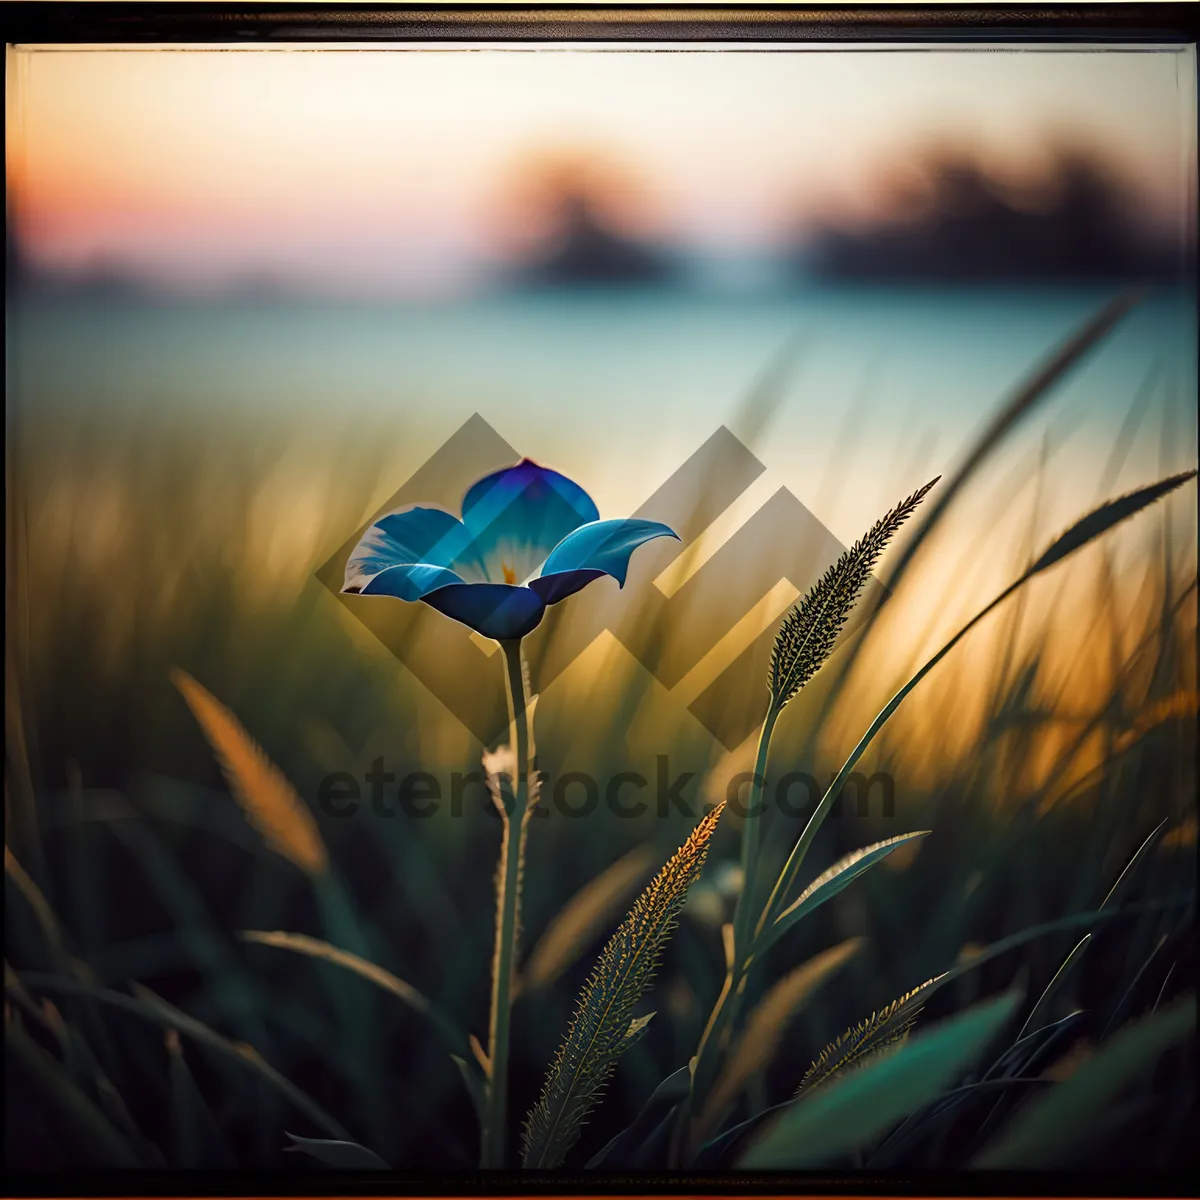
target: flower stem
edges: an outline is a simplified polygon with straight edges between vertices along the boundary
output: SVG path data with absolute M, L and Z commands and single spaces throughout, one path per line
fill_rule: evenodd
M 772 696 L 760 733 L 747 811 L 743 822 L 741 848 L 742 885 L 734 912 L 735 950 L 735 962 L 745 959 L 750 948 L 749 935 L 754 926 L 758 896 L 757 878 L 758 856 L 761 839 L 761 825 L 765 809 L 766 773 L 770 745 L 775 725 L 782 709 Z
M 484 1168 L 504 1168 L 507 1148 L 507 1092 L 512 983 L 519 933 L 520 901 L 527 823 L 529 788 L 529 737 L 527 704 L 519 638 L 501 641 L 507 668 L 507 687 L 515 758 L 512 790 L 502 811 L 503 835 L 497 882 L 497 917 L 488 1049 L 490 1067 L 481 1164 Z
M 752 960 L 752 940 L 758 895 L 756 872 L 761 835 L 761 822 L 765 808 L 766 772 L 771 738 L 782 708 L 772 696 L 760 733 L 748 804 L 742 830 L 741 861 L 743 876 L 742 887 L 734 913 L 732 945 L 725 982 L 702 1035 L 694 1061 L 691 1090 L 687 1107 L 690 1116 L 698 1115 L 715 1076 L 716 1068 L 730 1029 L 736 1020 L 745 994 L 746 979 Z M 681 1128 L 675 1151 L 691 1157 L 687 1131 Z

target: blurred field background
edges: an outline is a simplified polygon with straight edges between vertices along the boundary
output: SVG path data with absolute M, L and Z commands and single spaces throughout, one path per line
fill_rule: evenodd
M 138 983 L 269 1063 L 395 1168 L 469 1170 L 477 1154 L 473 1112 L 446 1050 L 393 998 L 320 962 L 238 939 L 245 928 L 312 934 L 370 958 L 418 988 L 458 1024 L 482 1037 L 486 1020 L 498 827 L 477 798 L 461 817 L 331 819 L 315 800 L 330 771 L 476 771 L 484 747 L 313 576 L 339 545 L 476 412 L 516 449 L 585 486 L 605 517 L 630 514 L 723 424 L 762 462 L 765 472 L 673 566 L 633 563 L 671 594 L 784 487 L 844 546 L 914 487 L 959 465 L 999 406 L 1101 306 L 1132 281 L 1155 287 L 988 456 L 882 612 L 789 708 L 775 737 L 775 768 L 829 778 L 894 689 L 1068 523 L 1103 499 L 1196 465 L 1194 60 L 1164 54 L 893 55 L 871 66 L 850 55 L 75 53 L 22 50 L 9 54 L 6 843 L 49 907 L 6 878 L 6 960 L 18 973 L 58 971 L 72 957 L 106 988 Z M 845 811 L 820 833 L 812 873 L 856 846 L 918 828 L 933 834 L 854 885 L 772 953 L 771 976 L 844 937 L 863 936 L 865 949 L 796 1018 L 761 1085 L 774 1100 L 789 1095 L 820 1048 L 849 1025 L 983 945 L 1031 925 L 1097 906 L 1151 830 L 1163 829 L 1129 888 L 1148 908 L 1102 929 L 1055 1003 L 1090 1015 L 1058 1069 L 1084 1058 L 1108 1025 L 1195 986 L 1196 499 L 1192 484 L 1023 591 L 968 638 L 893 717 L 863 766 L 895 778 L 895 813 Z M 689 797 L 717 797 L 755 749 L 721 745 L 688 707 L 797 595 L 730 577 L 728 602 L 747 617 L 670 689 L 605 633 L 543 690 L 535 666 L 569 630 L 571 603 L 531 639 L 539 764 L 548 774 L 694 771 Z M 174 1166 L 304 1166 L 283 1135 L 331 1136 L 246 1063 L 121 1011 L 58 995 L 31 1028 L 53 1040 L 59 1012 L 100 1059 L 144 1160 Z M 687 834 L 685 814 L 621 820 L 603 808 L 581 821 L 554 812 L 532 825 L 525 897 L 526 978 L 515 1011 L 512 1113 L 528 1112 L 594 954 L 642 883 Z M 623 1060 L 580 1150 L 596 1151 L 693 1052 L 724 972 L 719 932 L 736 890 L 737 821 L 727 817 L 656 985 L 650 1032 Z M 240 812 L 170 674 L 181 667 L 230 708 L 312 807 L 331 873 L 315 881 L 269 848 Z M 1195 1085 L 1174 1061 L 1096 1130 L 1092 1162 L 1133 1169 L 1182 1165 Z M 6 1130 L 9 1166 L 91 1165 L 96 1156 L 46 1097 L 10 1075 Z M 1018 981 L 1040 992 L 1077 939 L 1068 933 L 1028 944 L 938 996 L 931 1017 Z M 538 944 L 582 885 L 620 862 L 589 919 Z M 800 824 L 782 815 L 768 825 L 765 853 L 783 855 Z M 955 1166 L 955 1148 L 940 1146 L 919 1167 Z

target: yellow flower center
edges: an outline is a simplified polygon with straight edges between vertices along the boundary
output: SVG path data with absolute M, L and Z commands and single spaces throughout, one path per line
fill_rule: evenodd
M 514 585 L 517 583 L 515 569 L 506 562 L 501 564 L 505 583 L 510 585 Z

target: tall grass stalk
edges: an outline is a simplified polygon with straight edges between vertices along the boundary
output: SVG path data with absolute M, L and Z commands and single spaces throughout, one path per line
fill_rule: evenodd
M 809 847 L 846 779 L 876 735 L 904 699 L 933 668 L 946 657 L 967 634 L 1035 576 L 1050 568 L 1107 530 L 1194 477 L 1196 471 L 1189 471 L 1171 477 L 1100 506 L 1078 521 L 1062 535 L 1018 578 L 975 615 L 917 671 L 878 714 L 828 788 L 790 854 L 756 926 L 755 937 L 760 936 L 779 915 Z
M 717 1061 L 740 1008 L 753 955 L 753 942 L 760 931 L 757 872 L 769 750 L 775 726 L 785 706 L 811 679 L 830 656 L 856 602 L 887 544 L 938 481 L 937 477 L 897 504 L 827 570 L 799 603 L 784 618 L 773 646 L 768 684 L 769 703 L 760 734 L 741 846 L 743 884 L 735 910 L 725 983 L 703 1032 L 694 1062 L 690 1102 L 693 1113 L 703 1108 L 716 1073 Z
M 519 934 L 520 902 L 529 805 L 529 741 L 528 706 L 519 638 L 500 642 L 504 654 L 514 756 L 510 789 L 499 807 L 503 826 L 501 854 L 497 877 L 497 915 L 488 1048 L 488 1081 L 481 1164 L 484 1168 L 501 1168 L 505 1165 L 507 1128 L 507 1086 L 513 977 Z

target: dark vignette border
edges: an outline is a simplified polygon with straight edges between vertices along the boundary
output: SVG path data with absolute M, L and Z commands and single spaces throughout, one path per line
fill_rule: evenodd
M 166 3 L 16 3 L 0 4 L 0 22 L 7 44 L 164 43 L 196 44 L 341 42 L 722 42 L 745 45 L 801 41 L 828 43 L 1051 43 L 1090 46 L 1129 44 L 1183 45 L 1197 42 L 1198 6 L 1188 3 L 1128 3 L 1046 6 L 936 7 L 884 5 L 653 8 L 580 5 L 479 8 L 465 6 Z M 1194 1195 L 1194 1180 L 1185 1172 L 1118 1176 L 1073 1172 L 944 1173 L 923 1175 L 653 1175 L 623 1176 L 519 1173 L 419 1174 L 403 1171 L 379 1175 L 316 1170 L 293 1172 L 121 1172 L 6 1173 L 6 1194 L 14 1196 L 294 1196 L 644 1195 L 790 1195 L 940 1197 L 989 1196 L 1169 1197 Z
M 750 43 L 798 40 L 828 42 L 1032 41 L 1095 44 L 1125 42 L 1188 43 L 1196 40 L 1197 9 L 1190 3 L 1126 3 L 1079 5 L 997 5 L 989 7 L 866 5 L 739 7 L 735 6 L 679 7 L 576 5 L 495 8 L 464 6 L 165 3 L 17 3 L 0 5 L 6 40 L 13 43 L 162 42 L 448 41 L 720 41 Z
M 438 1174 L 318 1171 L 290 1172 L 116 1171 L 80 1173 L 6 1174 L 8 1196 L 71 1197 L 98 1196 L 125 1197 L 204 1197 L 291 1196 L 314 1197 L 420 1196 L 430 1197 L 615 1195 L 620 1196 L 676 1195 L 691 1200 L 711 1196 L 894 1196 L 907 1198 L 994 1197 L 1124 1197 L 1134 1199 L 1195 1195 L 1194 1183 L 1188 1173 L 1121 1175 L 1078 1172 L 970 1172 L 880 1175 L 761 1174 L 757 1175 L 644 1174 L 616 1176 L 600 1174 L 489 1172 Z

